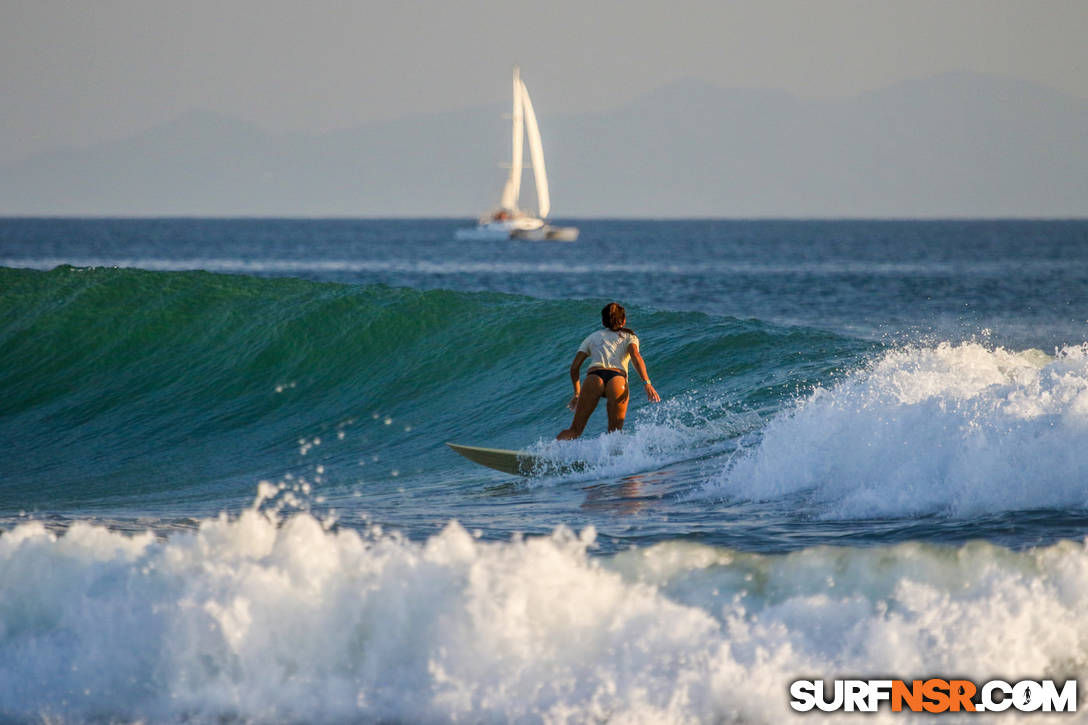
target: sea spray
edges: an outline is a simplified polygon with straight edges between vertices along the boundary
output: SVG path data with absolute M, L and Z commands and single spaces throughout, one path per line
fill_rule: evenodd
M 607 477 L 618 477 L 662 469 L 671 464 L 715 455 L 732 449 L 738 436 L 759 429 L 763 420 L 755 413 L 736 410 L 731 400 L 719 394 L 694 395 L 688 392 L 644 408 L 628 418 L 622 432 L 587 435 L 572 441 L 560 441 L 542 438 L 526 449 L 538 459 L 535 476 L 562 476 L 564 483 Z M 605 418 L 603 401 L 594 415 Z M 543 480 L 537 482 L 549 486 L 556 481 Z

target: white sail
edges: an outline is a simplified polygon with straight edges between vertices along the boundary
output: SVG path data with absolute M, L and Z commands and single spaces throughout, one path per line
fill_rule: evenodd
M 503 209 L 514 211 L 518 209 L 523 162 L 523 110 L 522 95 L 524 91 L 524 85 L 520 79 L 519 67 L 515 66 L 513 71 L 512 158 L 509 174 L 502 193 L 501 204 Z
M 456 239 L 470 241 L 487 241 L 503 239 L 525 241 L 573 242 L 577 240 L 580 231 L 575 227 L 552 226 L 546 220 L 550 210 L 550 198 L 540 132 L 535 113 L 527 89 L 520 77 L 520 69 L 515 65 L 513 72 L 512 155 L 508 174 L 502 193 L 500 209 L 493 210 L 480 217 L 478 225 L 472 229 L 460 229 L 455 232 Z M 530 156 L 534 173 L 538 207 L 536 217 L 519 208 L 521 180 L 524 167 L 524 144 L 527 133 Z
M 538 202 L 538 215 L 542 218 L 546 218 L 550 210 L 550 199 L 540 133 L 530 98 L 524 83 L 519 80 L 521 95 L 524 107 L 525 125 L 526 125 Z

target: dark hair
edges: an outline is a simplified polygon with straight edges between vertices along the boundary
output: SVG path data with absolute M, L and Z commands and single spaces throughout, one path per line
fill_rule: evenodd
M 615 302 L 611 302 L 603 307 L 601 313 L 603 326 L 615 332 L 622 332 L 630 334 L 635 334 L 633 330 L 623 326 L 626 320 L 626 315 L 625 310 L 622 306 Z

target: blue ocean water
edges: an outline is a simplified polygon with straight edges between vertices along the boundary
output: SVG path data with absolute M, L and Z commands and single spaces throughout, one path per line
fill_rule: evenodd
M 811 673 L 1078 675 L 1088 667 L 1088 628 L 1077 615 L 1088 585 L 1088 224 L 1084 221 L 582 221 L 578 243 L 454 242 L 459 220 L 6 219 L 0 226 L 0 510 L 0 711 L 14 718 L 83 720 L 280 720 L 777 721 L 788 716 L 787 682 Z M 606 435 L 603 405 L 580 441 L 558 445 L 553 436 L 569 424 L 568 363 L 611 299 L 624 304 L 663 402 L 650 405 L 636 390 L 623 434 Z M 557 464 L 585 460 L 587 468 L 523 479 L 476 466 L 446 449 L 445 441 L 532 450 Z

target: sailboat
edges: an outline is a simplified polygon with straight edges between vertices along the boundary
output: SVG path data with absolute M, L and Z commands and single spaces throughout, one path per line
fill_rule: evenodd
M 555 227 L 546 222 L 550 209 L 550 199 L 540 133 L 535 114 L 526 86 L 520 77 L 519 67 L 515 66 L 513 70 L 512 159 L 498 209 L 481 216 L 475 228 L 459 229 L 455 235 L 457 240 L 498 240 L 511 239 L 537 241 L 577 241 L 579 231 L 576 227 Z M 527 136 L 537 198 L 537 212 L 535 216 L 519 208 L 523 161 L 524 141 Z

